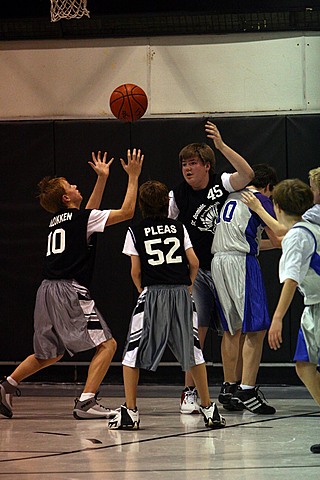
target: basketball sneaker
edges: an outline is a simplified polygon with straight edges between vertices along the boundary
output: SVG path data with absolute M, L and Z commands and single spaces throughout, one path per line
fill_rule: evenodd
M 228 382 L 223 382 L 218 398 L 219 402 L 222 404 L 223 408 L 229 411 L 243 411 L 244 407 L 243 406 L 239 404 L 235 406 L 230 404 L 230 401 L 234 393 L 236 392 L 238 385 L 237 383 L 231 384 Z
M 77 398 L 75 399 L 75 403 L 73 411 L 73 417 L 79 420 L 100 419 L 109 419 L 114 417 L 117 413 L 117 411 L 105 407 L 97 403 L 97 394 L 95 396 L 87 400 L 81 401 Z
M 226 423 L 226 422 L 225 418 L 220 415 L 217 407 L 216 405 L 213 401 L 210 406 L 206 407 L 204 407 L 200 406 L 200 411 L 204 418 L 205 427 L 213 429 L 217 429 L 225 427 Z
M 230 405 L 237 407 L 241 405 L 246 409 L 252 413 L 266 415 L 273 414 L 277 411 L 273 406 L 268 405 L 262 392 L 259 391 L 259 387 L 255 387 L 251 389 L 243 390 L 239 386 L 230 401 Z
M 11 384 L 5 379 L 0 382 L 0 414 L 8 418 L 12 418 L 13 414 L 12 409 L 12 395 L 15 394 L 18 396 L 22 395 L 21 394 L 20 390 L 15 386 Z
M 311 446 L 310 449 L 312 453 L 320 453 L 320 444 L 315 444 Z
M 125 404 L 116 410 L 116 415 L 113 419 L 109 421 L 108 426 L 109 429 L 125 429 L 138 430 L 140 422 L 139 413 L 138 409 L 133 410 L 127 408 Z
M 200 412 L 200 408 L 198 403 L 197 402 L 198 396 L 197 391 L 195 387 L 186 387 L 181 394 L 180 411 L 181 414 L 199 414 Z

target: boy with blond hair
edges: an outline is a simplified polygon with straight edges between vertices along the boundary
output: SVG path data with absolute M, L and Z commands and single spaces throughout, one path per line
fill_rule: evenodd
M 54 364 L 61 359 L 67 350 L 70 355 L 96 347 L 95 354 L 90 364 L 86 383 L 80 398 L 75 400 L 73 414 L 76 419 L 112 418 L 117 412 L 96 403 L 97 391 L 109 367 L 116 350 L 116 343 L 109 328 L 101 314 L 96 307 L 88 289 L 93 271 L 96 240 L 96 233 L 103 232 L 106 227 L 132 218 L 134 214 L 139 178 L 144 157 L 139 150 L 134 149 L 132 153 L 129 149 L 127 153 L 128 164 L 121 159 L 121 164 L 128 177 L 127 191 L 121 208 L 116 210 L 98 210 L 100 205 L 113 158 L 107 164 L 105 152 L 101 161 L 101 151 L 97 156 L 93 153 L 90 165 L 97 174 L 97 181 L 84 211 L 80 210 L 82 196 L 76 185 L 72 185 L 63 177 L 45 177 L 39 184 L 40 193 L 39 197 L 41 206 L 52 214 L 48 227 L 48 233 L 43 280 L 37 293 L 34 315 L 34 353 L 30 355 L 5 379 L 0 384 L 0 414 L 8 418 L 12 418 L 12 395 L 19 392 L 18 383 L 42 369 Z

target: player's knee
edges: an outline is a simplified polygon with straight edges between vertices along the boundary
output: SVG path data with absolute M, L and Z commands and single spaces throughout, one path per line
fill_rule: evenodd
M 302 362 L 296 362 L 295 367 L 296 372 L 299 378 L 301 379 L 302 372 L 301 363 Z
M 117 344 L 116 340 L 112 337 L 112 338 L 108 340 L 105 342 L 103 342 L 102 346 L 110 352 L 111 351 L 113 355 L 114 355 L 117 349 Z
M 317 373 L 317 366 L 308 362 L 300 361 L 296 361 L 295 367 L 297 375 L 301 379 L 304 384 L 310 377 L 313 378 L 313 375 Z

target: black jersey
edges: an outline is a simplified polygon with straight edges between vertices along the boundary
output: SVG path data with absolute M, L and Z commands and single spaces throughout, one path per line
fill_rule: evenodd
M 76 279 L 81 285 L 88 286 L 91 280 L 94 261 L 96 242 L 96 234 L 91 235 L 89 245 L 87 239 L 87 229 L 88 221 L 91 210 L 66 209 L 55 214 L 50 220 L 46 255 L 43 275 L 45 279 Z
M 214 174 L 210 176 L 208 186 L 201 190 L 194 190 L 184 181 L 175 188 L 173 190 L 175 201 L 179 211 L 178 219 L 185 225 L 187 229 L 196 254 L 199 260 L 200 268 L 210 270 L 212 257 L 211 252 L 211 248 L 216 225 L 217 218 L 223 205 L 229 194 L 222 184 L 221 175 Z
M 141 283 L 142 287 L 153 285 L 191 285 L 188 263 L 184 246 L 184 228 L 180 221 L 166 218 L 160 219 L 152 219 L 148 218 L 143 220 L 139 225 L 128 228 L 135 247 L 139 255 L 141 264 Z

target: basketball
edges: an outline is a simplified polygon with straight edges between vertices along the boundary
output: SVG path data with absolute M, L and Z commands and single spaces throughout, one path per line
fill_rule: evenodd
M 120 120 L 127 122 L 134 122 L 141 118 L 146 112 L 148 105 L 148 99 L 146 94 L 142 88 L 134 84 L 124 84 L 117 87 L 112 93 L 110 97 L 110 109 L 114 116 Z

